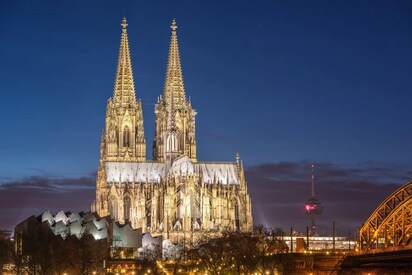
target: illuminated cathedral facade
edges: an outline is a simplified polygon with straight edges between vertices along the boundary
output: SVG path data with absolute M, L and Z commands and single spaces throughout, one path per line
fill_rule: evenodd
M 110 215 L 114 220 L 123 223 L 130 222 L 133 228 L 142 228 L 143 233 L 149 232 L 153 235 L 161 235 L 165 238 L 177 241 L 184 236 L 201 232 L 218 232 L 224 230 L 248 232 L 252 230 L 253 223 L 250 197 L 248 193 L 242 162 L 237 153 L 233 162 L 205 162 L 197 160 L 195 121 L 196 111 L 186 97 L 179 53 L 176 22 L 173 20 L 171 27 L 171 38 L 164 89 L 155 106 L 155 130 L 152 151 L 154 160 L 148 160 L 146 156 L 146 143 L 141 100 L 136 98 L 131 60 L 129 48 L 126 19 L 123 18 L 121 40 L 113 95 L 107 102 L 105 128 L 101 136 L 100 157 L 96 183 L 96 199 L 92 204 L 92 211 L 96 211 L 101 217 Z

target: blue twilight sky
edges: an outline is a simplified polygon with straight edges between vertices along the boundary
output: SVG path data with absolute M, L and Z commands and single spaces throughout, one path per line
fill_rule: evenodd
M 97 169 L 100 137 L 104 122 L 106 100 L 112 95 L 123 16 L 127 16 L 129 40 L 137 95 L 143 101 L 145 130 L 149 159 L 154 131 L 154 101 L 162 93 L 170 35 L 171 18 L 176 18 L 186 92 L 198 112 L 196 123 L 199 160 L 233 160 L 238 150 L 247 167 L 257 167 L 262 163 L 300 162 L 331 163 L 340 167 L 357 166 L 367 163 L 379 163 L 379 167 L 412 167 L 411 91 L 412 37 L 412 1 L 333 1 L 323 0 L 301 1 L 15 1 L 0 1 L 0 183 L 6 184 L 30 177 L 65 178 L 89 177 Z

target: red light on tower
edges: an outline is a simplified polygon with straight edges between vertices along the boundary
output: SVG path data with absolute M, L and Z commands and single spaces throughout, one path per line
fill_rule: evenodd
M 311 164 L 311 195 L 309 199 L 305 202 L 305 205 L 304 210 L 306 214 L 311 216 L 311 228 L 310 233 L 312 236 L 317 234 L 316 229 L 315 217 L 316 215 L 320 215 L 322 213 L 323 207 L 318 199 L 316 198 L 315 193 L 315 189 L 314 164 Z

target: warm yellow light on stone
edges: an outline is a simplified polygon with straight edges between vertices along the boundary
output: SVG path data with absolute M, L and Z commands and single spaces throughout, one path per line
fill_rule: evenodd
M 100 149 L 100 158 L 96 184 L 96 199 L 92 206 L 92 211 L 96 211 L 101 216 L 111 215 L 114 220 L 121 223 L 130 222 L 133 228 L 142 228 L 143 233 L 149 232 L 154 235 L 160 235 L 175 242 L 180 242 L 188 237 L 193 238 L 206 232 L 220 232 L 224 230 L 251 232 L 253 224 L 251 202 L 244 173 L 243 165 L 238 153 L 233 162 L 202 162 L 197 159 L 195 121 L 196 111 L 187 97 L 184 85 L 177 35 L 177 23 L 173 21 L 164 88 L 162 95 L 158 97 L 155 107 L 155 129 L 153 147 L 153 160 L 147 160 L 142 105 L 141 100 L 136 98 L 127 31 L 128 24 L 124 18 L 122 22 L 122 31 L 118 62 L 113 95 L 107 102 L 105 123 L 105 128 L 102 134 Z

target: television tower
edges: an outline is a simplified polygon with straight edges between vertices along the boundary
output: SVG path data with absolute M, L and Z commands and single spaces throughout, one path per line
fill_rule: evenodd
M 316 198 L 315 193 L 315 187 L 314 164 L 311 164 L 311 195 L 309 199 L 305 202 L 305 213 L 311 217 L 311 220 L 310 235 L 313 236 L 317 235 L 317 230 L 316 226 L 315 217 L 316 215 L 320 215 L 322 213 L 323 207 L 318 199 Z

